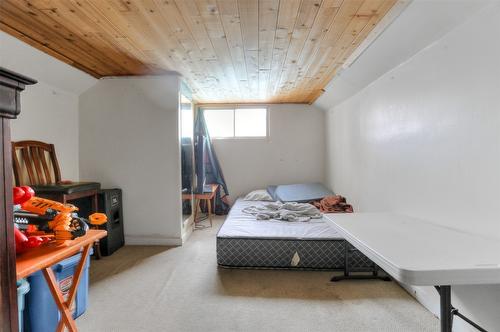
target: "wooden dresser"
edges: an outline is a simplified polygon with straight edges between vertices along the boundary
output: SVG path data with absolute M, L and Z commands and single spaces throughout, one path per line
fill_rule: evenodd
M 10 120 L 15 119 L 20 112 L 21 108 L 20 99 L 20 94 L 24 89 L 26 85 L 36 84 L 35 80 L 26 77 L 0 67 L 0 153 L 1 157 L 0 174 L 0 292 L 0 331 L 7 331 L 18 332 L 17 290 L 16 281 L 15 247 L 13 227 L 12 206 L 12 189 L 13 185 L 12 174 L 11 151 Z

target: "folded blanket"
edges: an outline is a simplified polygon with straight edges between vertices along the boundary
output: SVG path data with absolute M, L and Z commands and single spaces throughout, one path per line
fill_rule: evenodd
M 306 203 L 299 203 L 291 202 L 287 203 L 276 202 L 272 203 L 267 203 L 260 206 L 250 206 L 243 209 L 242 212 L 248 214 L 255 216 L 257 220 L 265 220 L 274 219 L 288 221 L 292 222 L 299 221 L 305 222 L 311 219 L 318 219 L 322 217 L 321 212 L 315 207 Z
M 339 195 L 335 195 L 333 196 L 327 196 L 320 201 L 316 201 L 311 203 L 321 211 L 327 213 L 352 213 L 353 209 L 351 205 L 347 204 L 345 198 Z

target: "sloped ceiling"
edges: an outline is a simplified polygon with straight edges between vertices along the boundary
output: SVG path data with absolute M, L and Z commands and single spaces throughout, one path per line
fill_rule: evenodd
M 336 75 L 327 86 L 324 93 L 316 101 L 314 105 L 324 110 L 328 110 L 352 96 L 367 86 L 385 73 L 402 64 L 421 50 L 441 38 L 447 33 L 470 18 L 489 5 L 495 3 L 497 0 L 443 0 L 439 1 L 419 0 L 413 0 L 403 11 L 354 62 Z
M 337 71 L 399 0 L 1 0 L 0 5 L 0 29 L 57 58 L 98 78 L 108 76 L 159 74 L 169 71 L 178 71 L 193 91 L 196 101 L 204 103 L 244 102 L 299 103 L 313 103 Z

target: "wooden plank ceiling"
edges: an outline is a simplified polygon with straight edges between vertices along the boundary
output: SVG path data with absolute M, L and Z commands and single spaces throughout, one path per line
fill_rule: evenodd
M 398 0 L 0 0 L 0 29 L 55 57 L 96 77 L 130 75 L 161 74 L 171 70 L 179 72 L 193 91 L 195 99 L 202 103 L 258 102 L 281 103 L 311 103 L 318 97 L 337 71 L 395 4 Z

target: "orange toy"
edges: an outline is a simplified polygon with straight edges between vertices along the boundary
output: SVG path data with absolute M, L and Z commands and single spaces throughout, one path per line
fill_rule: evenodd
M 107 216 L 103 213 L 93 213 L 93 214 L 89 216 L 89 221 L 91 225 L 95 226 L 99 226 L 107 222 Z
M 52 232 L 57 243 L 63 243 L 67 240 L 72 240 L 78 237 L 84 236 L 89 228 L 83 219 L 75 216 L 75 212 L 79 209 L 71 204 L 65 204 L 47 199 L 38 197 L 33 197 L 21 204 L 21 211 L 15 213 L 16 217 L 26 218 L 30 224 L 36 224 L 39 230 L 47 232 Z M 94 213 L 89 217 L 91 225 L 99 225 L 105 223 L 107 219 L 106 215 L 101 213 Z

